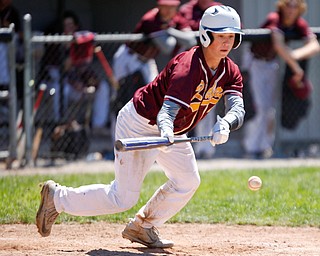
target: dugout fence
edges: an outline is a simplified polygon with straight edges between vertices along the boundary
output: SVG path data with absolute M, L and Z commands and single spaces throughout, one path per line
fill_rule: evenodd
M 3 77 L 1 78 L 0 99 L 0 157 L 2 160 L 7 162 L 7 166 L 10 168 L 12 160 L 16 158 L 17 156 L 16 146 L 17 142 L 16 125 L 17 103 L 16 78 L 16 73 L 15 54 L 16 50 L 15 43 L 15 37 L 14 24 L 10 24 L 9 28 L 0 28 L 0 33 L 1 55 L 2 56 L 1 63 L 1 69 L 3 69 L 1 73 L 2 77 L 8 75 L 10 81 L 3 82 Z M 7 67 L 3 65 L 9 65 Z M 4 73 L 8 72 L 8 74 Z
M 85 78 L 83 74 L 77 74 L 77 70 L 72 74 L 64 69 L 61 53 L 74 42 L 75 37 L 59 35 L 45 35 L 34 33 L 31 26 L 31 15 L 24 15 L 25 62 L 24 125 L 26 135 L 24 160 L 22 165 L 51 165 L 59 161 L 73 161 L 79 159 L 91 159 L 92 153 L 99 152 L 103 159 L 113 159 L 113 125 L 115 118 L 118 99 L 131 97 L 130 88 L 121 91 L 121 95 L 117 94 L 117 90 L 112 86 L 105 67 L 97 55 L 93 54 L 89 72 Z M 277 123 L 275 153 L 274 157 L 303 157 L 310 156 L 319 157 L 320 133 L 318 128 L 320 125 L 319 104 L 317 104 L 320 94 L 318 70 L 317 66 L 320 65 L 320 58 L 318 54 L 309 61 L 308 76 L 314 85 L 314 89 L 311 98 L 311 104 L 306 114 L 294 129 L 288 129 L 281 126 L 281 77 L 284 73 L 284 64 L 281 68 L 277 98 Z M 106 91 L 103 95 L 107 96 L 103 111 L 106 115 L 106 121 L 101 129 L 94 129 L 92 124 L 94 116 L 94 105 L 97 101 L 97 96 L 101 95 L 98 87 L 93 88 L 89 85 L 71 100 L 66 99 L 65 84 L 68 79 L 78 80 L 79 76 L 89 83 L 92 77 L 99 82 L 105 81 L 107 85 Z M 141 40 L 145 37 L 141 34 L 94 34 L 93 47 L 100 46 L 107 61 L 112 65 L 112 57 L 120 45 L 126 42 Z M 251 42 L 267 40 L 271 33 L 264 29 L 245 29 L 246 34 L 243 38 L 243 42 L 239 49 L 230 55 L 246 73 L 246 68 L 242 65 L 243 56 L 247 54 Z M 236 132 L 232 134 L 228 143 L 220 146 L 216 153 L 216 157 L 242 157 L 243 150 L 241 143 L 243 132 L 242 128 Z M 17 146 L 16 134 L 12 133 L 10 137 L 10 142 L 8 146 L 10 159 L 16 158 L 16 153 L 13 149 Z M 38 110 L 35 114 L 34 108 L 39 90 L 44 83 L 46 88 Z M 168 60 L 168 56 L 163 54 L 157 60 L 160 68 Z M 254 103 L 246 101 L 248 114 L 254 109 Z M 140 81 L 138 77 L 131 76 L 129 82 L 121 81 L 127 86 L 133 81 Z M 292 114 L 299 110 L 299 106 L 292 106 Z M 312 28 L 319 38 L 320 28 Z M 250 97 L 250 91 L 245 91 L 245 98 Z M 91 46 L 86 46 L 81 51 L 87 51 Z M 285 35 L 292 38 L 296 35 Z M 10 103 L 13 112 L 14 108 Z M 247 80 L 245 86 L 248 87 Z

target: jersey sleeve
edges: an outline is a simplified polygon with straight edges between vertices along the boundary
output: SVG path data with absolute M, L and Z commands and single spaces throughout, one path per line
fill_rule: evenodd
M 309 39 L 314 37 L 315 36 L 310 27 L 309 26 L 308 22 L 304 19 L 300 17 L 297 21 L 296 23 L 296 27 L 298 31 L 298 32 L 301 36 L 302 39 Z

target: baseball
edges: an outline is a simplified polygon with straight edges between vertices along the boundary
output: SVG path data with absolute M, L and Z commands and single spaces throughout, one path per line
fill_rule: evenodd
M 253 191 L 256 191 L 260 189 L 262 185 L 262 180 L 257 176 L 251 176 L 248 180 L 248 188 Z

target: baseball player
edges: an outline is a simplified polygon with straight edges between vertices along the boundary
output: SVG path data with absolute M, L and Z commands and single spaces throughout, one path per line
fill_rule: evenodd
M 201 19 L 203 14 L 207 8 L 212 7 L 210 6 L 222 5 L 221 3 L 213 0 L 190 0 L 179 7 L 179 13 L 189 21 L 190 26 L 193 31 L 197 31 L 199 28 L 199 23 Z
M 237 129 L 242 126 L 245 112 L 242 96 L 242 76 L 237 65 L 227 56 L 231 50 L 238 47 L 241 41 L 240 17 L 233 8 L 226 6 L 215 6 L 207 9 L 203 16 L 199 26 L 201 44 L 179 54 L 173 58 L 154 80 L 136 91 L 132 100 L 125 105 L 118 114 L 115 135 L 115 139 L 151 136 L 163 136 L 172 141 L 174 136 L 183 138 L 215 105 L 222 97 L 225 103 L 226 111 L 225 117 L 218 117 L 216 122 L 212 129 L 213 138 L 211 142 L 213 146 L 227 142 L 230 131 Z M 174 144 L 166 148 L 124 152 L 115 152 L 115 179 L 109 184 L 93 184 L 75 188 L 63 186 L 51 181 L 45 182 L 41 192 L 41 203 L 37 214 L 36 221 L 39 233 L 43 236 L 49 236 L 54 222 L 60 213 L 64 212 L 74 215 L 88 216 L 117 213 L 128 210 L 137 203 L 144 178 L 155 161 L 161 166 L 168 179 L 128 223 L 122 233 L 123 238 L 139 243 L 151 248 L 170 248 L 175 244 L 171 241 L 160 238 L 157 227 L 163 224 L 182 209 L 192 197 L 200 184 L 200 178 L 194 152 L 191 143 Z

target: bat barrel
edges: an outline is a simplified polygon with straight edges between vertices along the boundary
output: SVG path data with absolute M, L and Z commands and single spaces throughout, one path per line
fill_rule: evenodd
M 171 143 L 168 138 L 160 137 L 150 137 L 130 138 L 120 139 L 116 141 L 114 146 L 116 150 L 122 152 L 135 150 L 139 150 L 157 148 L 164 146 L 169 146 L 173 144 L 181 143 L 186 142 L 201 142 L 211 140 L 213 139 L 213 136 L 198 136 L 200 137 L 180 138 L 176 138 L 174 139 L 174 143 Z
M 167 146 L 171 144 L 168 139 L 169 138 L 157 137 L 144 137 L 140 138 L 130 138 L 117 140 L 115 143 L 115 148 L 116 150 L 121 152 L 134 150 L 138 150 L 155 148 L 163 146 Z

